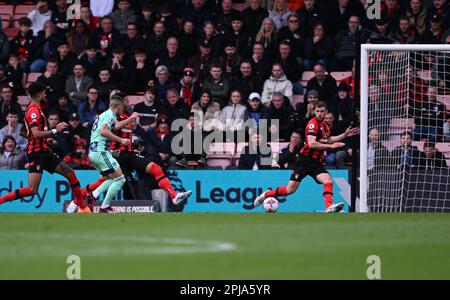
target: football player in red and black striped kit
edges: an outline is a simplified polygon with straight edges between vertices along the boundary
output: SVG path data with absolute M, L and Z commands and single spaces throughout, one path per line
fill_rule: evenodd
M 254 204 L 255 207 L 261 205 L 265 199 L 269 197 L 284 196 L 295 193 L 299 186 L 301 181 L 308 175 L 312 177 L 318 184 L 324 184 L 323 195 L 325 203 L 326 212 L 338 212 L 343 209 L 344 203 L 333 204 L 333 182 L 330 175 L 324 166 L 325 150 L 340 148 L 346 144 L 339 142 L 347 138 L 359 134 L 359 128 L 348 128 L 345 133 L 337 136 L 330 136 L 331 129 L 326 121 L 325 123 L 325 116 L 327 112 L 327 106 L 325 102 L 319 101 L 315 106 L 314 112 L 315 117 L 308 122 L 305 132 L 306 134 L 306 143 L 300 152 L 292 172 L 290 180 L 287 186 L 279 187 L 273 190 L 266 191 L 255 199 Z
M 27 150 L 28 156 L 29 186 L 14 191 L 0 198 L 0 204 L 10 201 L 33 195 L 37 193 L 42 177 L 43 171 L 45 170 L 52 174 L 56 172 L 68 179 L 71 187 L 76 199 L 75 204 L 79 206 L 78 213 L 91 213 L 90 209 L 85 204 L 82 195 L 79 182 L 73 170 L 60 157 L 50 150 L 47 144 L 47 139 L 53 137 L 56 133 L 64 130 L 69 125 L 64 122 L 57 124 L 56 129 L 48 130 L 47 120 L 41 107 L 46 104 L 46 86 L 40 83 L 32 83 L 28 89 L 31 100 L 25 115 L 25 124 L 28 131 L 28 136 L 29 140 Z

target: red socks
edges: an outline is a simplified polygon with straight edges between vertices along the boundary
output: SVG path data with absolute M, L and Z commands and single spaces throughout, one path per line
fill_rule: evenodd
M 266 198 L 270 197 L 285 196 L 287 195 L 286 188 L 286 186 L 281 186 L 283 187 L 279 187 L 274 190 L 267 191 L 264 196 Z
M 68 180 L 76 199 L 74 202 L 76 203 L 79 208 L 85 208 L 86 206 L 84 202 L 84 198 L 82 196 L 80 184 L 74 172 L 71 172 L 67 177 Z
M 167 192 L 168 192 L 170 198 L 173 199 L 175 198 L 177 193 L 174 190 L 169 180 L 165 175 L 161 167 L 155 163 L 152 163 L 151 167 L 148 171 L 148 173 L 152 175 L 156 180 L 159 187 Z
M 328 184 L 324 184 L 323 195 L 325 202 L 325 207 L 327 208 L 333 204 L 333 183 L 326 183 Z
M 87 185 L 81 192 L 83 200 L 85 198 L 86 198 L 88 193 L 93 191 L 97 189 L 105 180 L 101 177 L 94 183 Z
M 6 195 L 2 197 L 0 197 L 0 204 L 2 204 L 8 201 L 16 200 L 21 198 L 33 195 L 33 194 L 30 188 L 29 187 L 25 187 L 25 188 L 18 189 L 9 193 Z

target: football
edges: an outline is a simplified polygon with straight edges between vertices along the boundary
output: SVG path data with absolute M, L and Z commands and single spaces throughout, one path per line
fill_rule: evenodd
M 265 212 L 272 213 L 276 212 L 277 211 L 279 207 L 279 203 L 277 199 L 273 197 L 268 197 L 270 198 L 265 199 L 263 203 L 263 205 Z

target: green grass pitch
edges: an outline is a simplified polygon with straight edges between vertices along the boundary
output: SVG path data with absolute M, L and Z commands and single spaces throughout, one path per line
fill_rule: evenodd
M 106 215 L 24 214 L 0 214 L 0 279 L 66 279 L 68 255 L 78 255 L 81 260 L 81 279 L 367 279 L 367 256 L 378 255 L 381 260 L 381 279 L 450 279 L 450 214 L 256 214 L 180 213 L 174 214 L 124 214 Z

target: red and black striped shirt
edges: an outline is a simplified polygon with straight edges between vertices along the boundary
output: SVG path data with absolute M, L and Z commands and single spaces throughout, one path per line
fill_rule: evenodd
M 124 139 L 129 139 L 130 143 L 126 146 L 121 144 L 114 141 L 111 142 L 110 147 L 111 150 L 116 150 L 127 151 L 132 152 L 132 132 L 133 126 L 132 122 L 128 123 L 124 128 L 116 130 L 112 130 L 115 135 L 120 137 Z M 129 116 L 125 113 L 121 113 L 117 118 L 118 122 L 122 121 L 128 118 Z
M 330 135 L 331 130 L 327 122 L 323 121 L 319 122 L 316 117 L 312 118 L 307 124 L 306 129 L 306 136 L 311 135 L 316 137 L 316 141 L 319 141 L 323 139 L 327 139 Z M 325 150 L 321 150 L 311 149 L 308 143 L 308 139 L 306 138 L 305 146 L 301 149 L 300 154 L 306 157 L 310 157 L 314 159 L 319 160 L 322 164 L 325 157 Z
M 37 103 L 31 102 L 27 108 L 25 116 L 25 123 L 28 133 L 28 140 L 27 153 L 30 154 L 35 152 L 44 151 L 49 151 L 49 147 L 46 143 L 46 138 L 35 138 L 32 133 L 32 128 L 35 127 L 40 131 L 48 130 L 48 126 L 46 117 L 42 110 L 41 106 Z

